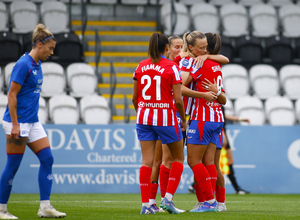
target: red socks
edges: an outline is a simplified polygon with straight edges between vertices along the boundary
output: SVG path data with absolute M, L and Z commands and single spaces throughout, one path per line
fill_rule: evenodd
M 225 201 L 225 188 L 218 186 L 216 186 L 216 198 L 217 202 L 224 203 Z
M 200 187 L 198 183 L 196 184 L 195 182 L 194 186 L 195 192 L 198 202 L 205 202 L 205 199 Z
M 205 167 L 207 170 L 211 178 L 211 184 L 213 192 L 213 194 L 215 193 L 217 178 L 217 172 L 216 168 L 214 164 L 206 166 Z
M 214 196 L 212 188 L 210 179 L 211 179 L 209 174 L 207 170 L 203 164 L 202 163 L 198 163 L 200 164 L 195 165 L 192 169 L 197 182 L 201 188 L 201 192 L 202 191 L 206 201 L 214 199 Z
M 157 192 L 158 188 L 158 183 L 150 183 L 150 199 L 156 199 Z
M 161 197 L 164 198 L 167 190 L 168 184 L 169 179 L 170 169 L 169 169 L 162 164 L 160 166 L 159 180 L 160 184 Z
M 141 166 L 140 171 L 140 187 L 141 193 L 142 203 L 147 203 L 149 202 L 150 194 L 150 188 L 151 176 L 152 168 L 144 166 Z
M 167 189 L 167 193 L 174 195 L 177 189 L 181 179 L 181 177 L 183 170 L 183 164 L 182 164 L 178 162 L 173 162 L 171 168 L 169 176 L 169 180 Z

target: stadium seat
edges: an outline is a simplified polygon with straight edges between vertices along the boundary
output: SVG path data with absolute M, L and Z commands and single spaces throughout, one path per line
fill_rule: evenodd
M 267 117 L 268 120 L 271 125 L 282 125 L 280 126 L 287 125 L 294 125 L 296 121 L 295 113 L 292 101 L 287 97 L 277 96 L 276 97 L 272 97 L 268 98 L 265 102 L 265 109 Z
M 163 5 L 164 4 L 169 3 L 172 1 L 170 0 L 160 0 L 158 1 L 159 5 Z M 152 5 L 156 5 L 157 1 L 158 0 L 149 0 L 149 3 Z
M 201 2 L 202 3 L 198 3 L 191 6 L 190 11 L 191 16 L 192 20 L 192 24 L 195 30 L 199 30 L 203 33 L 211 32 L 214 33 L 219 33 L 219 28 L 220 23 L 219 18 L 218 11 L 216 7 L 210 4 L 205 3 Z
M 3 2 L 0 2 L 0 31 L 8 31 L 8 14 L 6 6 Z
M 65 93 L 66 83 L 63 67 L 60 64 L 52 62 L 42 62 L 41 66 L 43 73 L 43 83 L 41 91 L 41 96 L 46 97 L 50 97 L 54 95 L 63 94 Z
M 28 34 L 23 34 L 22 37 L 22 49 L 23 53 L 28 52 L 30 52 L 32 48 L 32 33 L 26 33 Z
M 284 4 L 286 5 L 282 5 L 279 9 L 279 16 L 281 25 L 283 30 L 282 32 L 283 36 L 288 37 L 295 38 L 300 37 L 300 25 L 299 27 L 300 19 L 300 5 L 290 4 Z
M 247 70 L 244 66 L 237 64 L 227 64 L 222 67 L 223 79 L 223 83 L 226 94 L 227 97 L 231 99 L 235 99 L 239 97 L 247 95 L 249 91 L 249 85 L 250 87 Z
M 220 49 L 220 54 L 221 54 L 227 57 L 230 61 L 231 63 L 232 61 L 235 56 L 235 47 L 233 46 L 234 44 L 232 42 L 232 38 L 222 35 L 221 38 L 222 42 L 221 51 Z
M 56 46 L 54 51 L 54 55 L 50 57 L 50 60 L 57 62 L 64 66 L 64 67 L 72 63 L 77 62 L 83 62 L 83 54 L 82 45 L 80 40 L 78 36 L 71 32 L 69 33 L 64 33 L 56 34 L 55 36 L 57 43 L 56 41 Z
M 194 5 L 198 3 L 206 3 L 206 0 L 179 0 L 179 2 L 184 4 L 185 5 L 193 7 L 191 6 Z
M 300 38 L 296 38 L 295 41 L 294 54 L 295 58 L 298 58 L 296 59 L 300 60 Z
M 6 88 L 8 88 L 11 74 L 12 72 L 12 70 L 16 62 L 11 62 L 7 64 L 6 64 L 4 68 L 4 81 Z
M 295 109 L 296 117 L 299 123 L 300 123 L 300 97 L 296 100 L 295 105 Z
M 212 4 L 216 6 L 220 6 L 228 4 L 231 4 L 235 2 L 234 0 L 209 0 L 209 4 Z
M 121 0 L 121 3 L 127 5 L 146 5 L 148 4 L 148 0 Z
M 247 118 L 250 120 L 250 124 L 249 124 L 245 122 L 241 122 L 241 125 L 264 125 L 266 120 L 265 115 L 263 104 L 261 100 L 257 97 L 251 96 L 244 96 L 237 99 L 236 99 L 234 104 L 235 108 L 235 112 L 237 116 L 243 118 Z
M 13 1 L 10 5 L 10 12 L 11 20 L 13 27 L 12 31 L 15 33 L 22 34 L 28 33 L 33 31 L 39 20 L 39 16 L 36 4 L 32 2 L 26 1 L 20 1 L 16 0 L 18 1 Z
M 252 6 L 251 6 L 249 10 L 249 14 L 253 31 L 252 34 L 253 35 L 257 37 L 268 37 L 279 34 L 278 29 L 278 20 L 275 8 L 271 5 L 267 4 L 256 4 Z
M 268 0 L 267 3 L 268 4 L 278 7 L 289 4 L 293 4 L 293 0 Z
M 285 64 L 291 64 L 293 60 L 293 53 L 292 40 L 283 36 L 271 36 L 273 37 L 266 38 L 265 43 L 266 57 L 270 59 L 269 60 L 270 63 L 278 68 Z
M 260 98 L 261 99 L 266 99 L 270 97 L 279 95 L 280 87 L 279 79 L 277 69 L 271 65 L 265 64 L 256 64 L 249 69 L 249 77 L 252 88 L 254 92 L 254 95 Z
M 79 112 L 77 102 L 75 98 L 71 96 L 65 95 L 55 95 L 50 98 L 48 103 L 49 105 L 49 112 L 50 118 L 53 122 L 55 124 L 77 124 L 79 120 Z
M 46 124 L 48 120 L 48 112 L 46 102 L 44 98 L 42 97 L 40 97 L 39 102 L 39 107 L 38 116 L 39 120 L 42 124 Z
M 300 65 L 288 64 L 289 65 L 284 65 L 281 69 L 280 67 L 279 74 L 280 82 L 286 96 L 294 100 L 298 99 L 300 96 Z
M 108 124 L 110 120 L 111 115 L 107 99 L 101 96 L 97 95 L 86 95 L 88 96 L 83 96 L 80 100 L 80 111 L 81 117 L 86 124 Z
M 264 2 L 264 0 L 238 0 L 238 4 L 245 5 L 243 6 L 249 7 L 256 4 L 263 4 Z
M 65 3 L 57 1 L 44 1 L 40 6 L 40 10 L 41 20 L 44 25 L 54 34 L 60 33 L 63 32 L 67 32 L 69 31 L 68 27 L 69 23 L 69 17 L 67 7 Z
M 90 3 L 97 4 L 116 4 L 117 2 L 117 0 L 90 0 Z
M 3 118 L 3 116 L 6 110 L 7 102 L 8 104 L 7 95 L 0 93 L 0 124 L 2 124 Z
M 240 62 L 244 64 L 255 64 L 260 63 L 263 61 L 264 53 L 261 39 L 258 38 L 254 36 L 250 36 L 249 35 L 245 36 L 242 36 L 235 39 L 236 51 L 236 55 L 239 59 Z
M 82 0 L 72 0 L 72 3 L 77 4 L 81 4 L 81 2 Z M 61 2 L 68 3 L 71 1 L 69 0 L 60 0 Z M 83 2 L 86 3 L 87 1 L 88 0 L 83 0 Z M 111 0 L 105 0 L 103 0 L 107 2 Z M 115 0 L 112 0 L 113 1 Z
M 250 34 L 249 33 L 249 27 L 248 16 L 246 8 L 242 5 L 234 3 L 235 4 L 225 4 L 221 6 L 220 11 L 220 19 L 222 23 L 222 27 L 223 29 L 222 34 L 226 36 L 233 37 L 237 37 Z
M 72 63 L 67 67 L 66 72 L 67 76 L 67 80 L 70 91 L 70 95 L 74 96 L 75 97 L 81 97 L 87 95 L 96 94 L 98 82 L 97 84 L 97 78 L 94 70 L 93 67 L 86 63 Z
M 164 34 L 169 35 L 182 35 L 190 29 L 191 20 L 189 12 L 187 8 L 188 7 L 183 4 L 179 3 L 174 3 L 175 10 L 177 15 L 175 20 L 177 21 L 174 27 L 173 34 L 172 31 L 172 10 L 171 3 L 162 4 L 160 12 L 161 16 L 161 22 L 164 28 Z
M 232 102 L 228 97 L 226 100 L 226 104 L 224 106 L 226 114 L 232 115 L 236 115 L 234 113 L 234 107 Z
M 12 62 L 17 61 L 20 57 L 22 53 L 22 49 L 21 44 L 17 35 L 13 33 L 9 32 L 0 32 L 0 52 L 1 50 L 0 57 L 0 65 L 3 66 L 10 62 Z

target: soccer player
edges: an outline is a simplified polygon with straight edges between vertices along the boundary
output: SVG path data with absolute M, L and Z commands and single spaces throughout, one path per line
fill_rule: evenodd
M 165 197 L 160 204 L 162 208 L 173 214 L 180 214 L 174 207 L 173 197 L 178 187 L 183 169 L 183 163 L 184 157 L 182 139 L 182 133 L 180 129 L 174 109 L 173 99 L 182 120 L 182 130 L 185 130 L 187 126 L 184 111 L 183 103 L 181 95 L 181 83 L 182 81 L 178 65 L 166 58 L 169 48 L 168 43 L 168 39 L 164 34 L 153 33 L 150 38 L 148 53 L 150 57 L 148 59 L 141 61 L 134 73 L 133 92 L 133 96 L 132 100 L 137 113 L 136 127 L 138 138 L 140 141 L 142 153 L 142 165 L 140 169 L 140 184 L 142 204 L 141 214 L 152 214 L 156 212 L 151 209 L 149 203 L 151 174 L 155 151 L 155 145 L 159 135 L 163 145 L 167 144 L 171 153 L 173 160 L 170 171 L 168 185 Z
M 43 81 L 43 75 L 41 67 L 41 62 L 53 55 L 53 51 L 56 45 L 56 41 L 52 33 L 47 30 L 43 24 L 38 24 L 33 32 L 32 41 L 32 50 L 28 53 L 26 52 L 17 62 L 13 68 L 8 90 L 8 104 L 3 119 L 3 127 L 6 134 L 6 141 L 7 161 L 6 166 L 2 174 L 0 184 L 0 219 L 19 219 L 7 211 L 7 203 L 9 199 L 12 187 L 14 177 L 19 167 L 25 151 L 26 145 L 36 154 L 40 162 L 38 178 L 40 193 L 40 207 L 37 213 L 39 217 L 56 218 L 66 217 L 65 213 L 58 211 L 50 205 L 50 197 L 53 178 L 52 171 L 53 158 L 48 138 L 43 127 L 38 118 L 39 100 L 41 88 Z
M 191 120 L 187 136 L 187 142 L 188 164 L 192 169 L 196 180 L 204 196 L 205 200 L 204 204 L 197 209 L 190 210 L 193 212 L 205 212 L 218 211 L 218 205 L 214 198 L 214 189 L 217 179 L 217 173 L 214 162 L 217 140 L 224 123 L 224 118 L 222 113 L 221 104 L 226 104 L 226 97 L 222 86 L 222 75 L 220 63 L 210 60 L 206 60 L 201 68 L 199 68 L 189 60 L 183 60 L 183 66 L 187 69 L 192 67 L 192 71 L 184 71 L 182 68 L 183 86 L 193 81 L 195 90 L 201 92 L 206 92 L 203 84 L 205 82 L 213 82 L 217 87 L 217 91 L 210 91 L 206 93 L 214 94 L 215 100 L 211 102 L 204 98 L 198 98 L 194 100 L 191 116 L 190 120 Z M 184 43 L 184 50 L 188 51 L 193 58 L 206 53 L 207 47 L 208 45 L 206 36 L 202 33 L 198 31 L 186 32 L 183 37 Z M 221 44 L 213 50 L 220 50 Z

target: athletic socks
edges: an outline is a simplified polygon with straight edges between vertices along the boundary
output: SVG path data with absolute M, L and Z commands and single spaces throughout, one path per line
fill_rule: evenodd
M 205 167 L 207 170 L 211 178 L 211 182 L 213 193 L 214 195 L 216 186 L 217 178 L 217 172 L 216 168 L 214 164 L 206 166 Z
M 216 186 L 216 198 L 217 202 L 224 203 L 225 203 L 225 189 L 224 187 Z
M 162 164 L 161 164 L 160 168 L 159 179 L 160 184 L 161 198 L 164 198 L 167 190 L 168 184 L 169 179 L 170 169 L 169 169 Z
M 183 164 L 182 164 L 178 162 L 173 162 L 171 168 L 169 176 L 169 179 L 167 189 L 167 193 L 174 195 L 177 189 L 181 179 L 181 177 L 183 170 Z
M 142 203 L 149 203 L 150 193 L 150 188 L 151 176 L 152 168 L 145 166 L 141 166 L 140 171 L 140 185 L 141 195 Z
M 157 193 L 158 187 L 158 183 L 156 182 L 151 182 L 150 185 L 150 200 L 154 200 L 155 201 Z
M 38 158 L 40 161 L 40 166 L 38 175 L 38 179 L 40 192 L 40 200 L 49 200 L 50 198 L 52 184 L 53 178 L 52 172 L 53 158 L 52 153 L 50 147 L 49 148 L 45 148 L 36 154 Z
M 202 163 L 198 163 L 200 164 L 195 165 L 192 169 L 193 172 L 197 182 L 201 188 L 201 190 L 203 193 L 205 200 L 208 201 L 214 199 L 214 197 L 211 185 L 210 177 L 205 167 Z
M 201 188 L 198 183 L 196 184 L 194 184 L 195 193 L 197 198 L 198 202 L 205 202 L 205 198 L 201 190 Z
M 7 160 L 6 165 L 1 177 L 0 184 L 0 203 L 3 204 L 7 204 L 11 191 L 14 177 L 19 167 L 22 160 L 23 154 L 8 154 L 7 156 Z

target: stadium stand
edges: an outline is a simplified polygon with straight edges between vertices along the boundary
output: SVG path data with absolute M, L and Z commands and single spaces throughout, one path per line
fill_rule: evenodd
M 86 95 L 81 98 L 79 104 L 80 102 L 80 114 L 82 119 L 85 124 L 108 124 L 110 121 L 111 115 L 108 101 L 104 97 L 97 95 Z
M 267 0 L 267 3 L 274 6 L 278 7 L 289 4 L 291 4 L 294 2 L 291 0 Z
M 280 96 L 269 97 L 265 102 L 265 109 L 267 117 L 268 120 L 271 125 L 281 125 L 279 126 L 288 125 L 294 125 L 296 121 L 296 118 L 292 101 L 289 98 Z
M 96 77 L 94 69 L 89 64 L 85 63 L 72 63 L 66 68 L 67 80 L 67 81 L 69 88 L 70 95 L 74 96 L 75 97 L 81 97 L 87 95 L 97 94 L 97 77 Z
M 49 114 L 51 121 L 55 124 L 77 124 L 79 121 L 79 110 L 77 102 L 75 98 L 71 96 L 65 95 L 55 95 L 50 98 L 48 103 L 49 109 Z
M 7 95 L 0 93 L 0 116 L 1 114 L 0 120 L 0 124 L 2 124 L 3 119 L 2 115 L 3 116 L 6 110 L 7 102 L 8 104 Z
M 299 124 L 300 122 L 300 97 L 296 100 L 295 105 L 295 109 L 296 117 L 298 121 Z
M 209 3 L 217 6 L 223 6 L 221 5 L 231 4 L 235 2 L 234 0 L 209 0 Z
M 38 114 L 39 120 L 42 124 L 46 124 L 48 120 L 48 110 L 47 106 L 46 101 L 43 97 L 40 97 L 39 102 L 39 109 Z
M 249 70 L 249 77 L 251 85 L 252 88 L 254 93 L 253 95 L 258 97 L 263 100 L 273 96 L 277 96 L 280 95 L 280 85 L 279 81 L 278 72 L 274 66 L 266 64 L 257 64 L 252 66 Z
M 250 121 L 250 125 L 264 125 L 266 119 L 265 116 L 264 108 L 263 103 L 258 97 L 252 96 L 245 96 L 237 98 L 234 103 L 235 111 L 235 112 L 238 117 L 244 118 L 248 118 Z M 241 122 L 241 125 L 247 125 L 249 124 L 245 122 Z
M 4 68 L 4 79 L 5 87 L 8 88 L 10 79 L 10 76 L 13 68 L 16 62 L 11 62 L 7 64 L 6 64 Z
M 249 7 L 256 4 L 263 4 L 264 2 L 264 0 L 238 0 L 238 2 L 237 0 L 238 4 L 245 5 L 243 6 Z
M 66 86 L 66 82 L 65 78 L 64 69 L 60 64 L 53 62 L 42 62 L 41 66 L 43 73 L 43 83 L 41 91 L 41 96 L 48 98 L 55 95 L 61 94 L 65 94 Z
M 235 115 L 234 110 L 233 102 L 229 99 L 227 99 L 226 101 L 226 105 L 225 103 L 224 107 L 226 110 L 226 114 L 233 115 Z
M 8 31 L 8 17 L 6 5 L 2 2 L 0 2 L 0 31 Z
M 0 67 L 0 93 L 3 93 L 4 85 L 4 79 L 3 81 L 4 77 L 2 74 L 2 71 Z
M 220 11 L 220 19 L 222 22 L 222 34 L 231 37 L 237 37 L 245 35 L 249 35 L 249 28 L 248 26 L 249 24 L 247 11 L 245 7 L 239 4 L 234 3 L 236 4 L 225 4 L 221 6 Z
M 210 32 L 215 33 L 219 33 L 220 27 L 220 19 L 219 17 L 217 8 L 213 5 L 201 2 L 202 3 L 197 3 L 191 6 L 190 11 L 192 22 L 192 24 L 195 30 L 201 30 L 201 32 L 205 33 Z
M 286 64 L 288 65 L 284 65 L 279 71 L 279 76 L 281 85 L 284 91 L 285 96 L 286 96 L 291 99 L 294 100 L 298 99 L 300 96 L 300 65 L 290 64 Z
M 22 48 L 21 44 L 19 40 L 18 35 L 10 32 L 0 32 L 0 51 L 2 51 L 2 53 L 0 53 L 0 65 L 3 66 L 10 62 L 14 62 L 15 61 L 21 56 Z M 4 50 L 5 52 L 5 53 L 3 52 Z
M 300 29 L 299 25 L 300 21 L 300 7 L 299 5 L 291 4 L 284 4 L 286 5 L 282 5 L 279 9 L 279 18 L 282 29 L 282 35 L 286 37 L 297 38 L 295 37 L 300 37 Z

